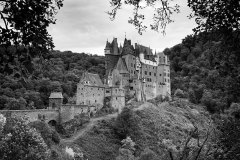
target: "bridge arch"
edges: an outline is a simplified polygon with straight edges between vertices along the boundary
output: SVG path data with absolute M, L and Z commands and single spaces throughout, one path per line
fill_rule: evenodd
M 50 126 L 54 126 L 54 128 L 57 124 L 57 121 L 53 119 L 53 120 L 48 121 L 48 123 Z

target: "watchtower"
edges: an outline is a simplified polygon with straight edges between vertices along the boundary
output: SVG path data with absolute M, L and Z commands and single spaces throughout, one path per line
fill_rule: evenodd
M 49 101 L 49 109 L 56 109 L 56 110 L 61 108 L 61 107 L 63 103 L 63 97 L 61 92 L 53 92 L 50 94 Z

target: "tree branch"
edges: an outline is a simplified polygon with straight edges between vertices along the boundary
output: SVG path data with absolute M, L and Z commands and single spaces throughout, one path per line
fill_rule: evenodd
M 8 30 L 8 25 L 6 20 L 3 14 L 2 13 L 1 11 L 0 13 L 1 17 L 3 20 L 6 28 L 4 29 Z

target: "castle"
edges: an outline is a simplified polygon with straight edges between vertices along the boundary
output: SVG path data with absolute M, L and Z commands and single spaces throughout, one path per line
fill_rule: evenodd
M 114 38 L 111 43 L 107 41 L 104 51 L 105 53 L 105 65 L 106 73 L 103 82 L 100 78 L 98 74 L 96 74 L 85 72 L 77 85 L 76 104 L 63 104 L 63 97 L 61 92 L 52 92 L 49 98 L 49 106 L 47 109 L 25 110 L 1 110 L 0 113 L 10 116 L 22 117 L 23 116 L 28 116 L 30 121 L 34 121 L 38 119 L 43 119 L 48 123 L 52 124 L 63 123 L 72 119 L 77 115 L 81 113 L 94 113 L 105 105 L 106 99 L 108 99 L 111 107 L 120 112 L 125 105 L 125 100 L 126 96 L 134 98 L 139 101 L 144 101 L 155 98 L 158 96 L 166 97 L 170 97 L 171 90 L 170 89 L 170 65 L 168 57 L 162 53 L 153 53 L 150 47 L 146 47 L 135 43 L 135 47 L 131 44 L 131 40 L 125 38 L 123 46 L 118 46 L 117 38 Z
M 123 46 L 119 46 L 116 38 L 115 37 L 111 43 L 107 41 L 104 51 L 105 53 L 105 68 L 106 70 L 104 82 L 100 79 L 99 75 L 90 73 L 84 73 L 77 87 L 77 96 L 76 105 L 94 105 L 98 104 L 103 105 L 105 97 L 109 97 L 111 106 L 116 109 L 120 111 L 125 105 L 125 96 L 135 97 L 139 101 L 143 101 L 151 99 L 157 97 L 157 96 L 170 97 L 171 90 L 170 87 L 170 63 L 168 57 L 162 53 L 153 53 L 150 47 L 146 47 L 135 43 L 135 47 L 131 44 L 131 40 L 128 40 L 125 38 Z

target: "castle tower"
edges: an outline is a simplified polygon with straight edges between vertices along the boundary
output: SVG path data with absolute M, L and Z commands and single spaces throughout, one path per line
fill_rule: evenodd
M 112 47 L 113 53 L 113 55 L 118 55 L 119 54 L 118 49 L 118 45 L 117 38 L 114 38 L 112 42 L 112 45 L 113 49 Z
M 63 97 L 61 92 L 53 92 L 50 94 L 49 101 L 49 108 L 47 109 L 61 109 L 63 101 Z
M 107 54 L 111 54 L 110 51 L 111 51 L 110 46 L 110 44 L 107 39 L 106 45 L 104 50 L 105 56 Z

